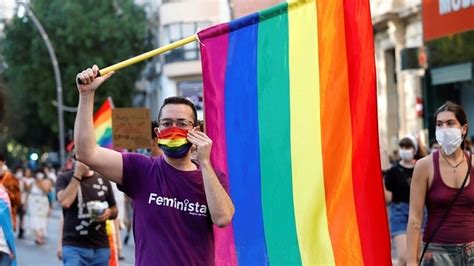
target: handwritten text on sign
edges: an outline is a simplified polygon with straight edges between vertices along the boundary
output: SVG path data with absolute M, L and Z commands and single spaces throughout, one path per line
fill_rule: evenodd
M 149 148 L 151 141 L 151 122 L 149 109 L 143 108 L 113 108 L 112 112 L 113 143 L 115 148 L 135 149 L 142 148 Z

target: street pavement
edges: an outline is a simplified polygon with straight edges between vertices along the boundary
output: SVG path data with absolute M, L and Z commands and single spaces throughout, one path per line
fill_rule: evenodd
M 39 246 L 35 244 L 33 233 L 28 231 L 24 239 L 16 239 L 17 257 L 18 266 L 58 266 L 62 265 L 62 261 L 59 260 L 56 255 L 59 241 L 59 224 L 61 212 L 61 207 L 56 205 L 49 220 L 48 229 L 48 234 L 46 244 Z M 123 247 L 123 255 L 126 259 L 119 262 L 121 266 L 134 266 L 134 248 L 133 239 L 130 239 L 127 245 Z M 28 218 L 24 224 L 28 226 Z M 122 236 L 125 234 L 122 231 Z
M 49 221 L 47 241 L 45 245 L 37 246 L 34 242 L 34 237 L 32 233 L 28 232 L 24 239 L 16 239 L 17 257 L 19 266 L 61 266 L 62 262 L 56 256 L 59 239 L 59 221 L 61 213 L 60 207 L 56 206 L 53 210 Z M 134 266 L 134 242 L 132 237 L 127 246 L 123 246 L 123 255 L 125 260 L 118 262 L 120 266 Z M 395 258 L 396 252 L 393 246 L 392 249 L 392 263 L 397 264 L 397 260 Z M 29 222 L 27 218 L 25 225 Z M 122 240 L 124 235 L 122 230 Z

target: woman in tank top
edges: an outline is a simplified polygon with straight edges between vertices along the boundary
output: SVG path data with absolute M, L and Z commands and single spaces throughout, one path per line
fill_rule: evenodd
M 411 184 L 409 218 L 407 232 L 407 253 L 408 265 L 418 265 L 420 253 L 426 242 L 430 241 L 421 265 L 474 265 L 474 186 L 471 177 L 474 173 L 469 161 L 470 154 L 464 151 L 461 145 L 468 134 L 468 127 L 466 115 L 462 107 L 451 102 L 447 102 L 435 112 L 436 130 L 436 138 L 441 147 L 441 149 L 418 161 L 415 167 Z M 451 204 L 462 185 L 469 167 L 471 171 L 463 190 L 451 208 Z M 423 211 L 425 204 L 428 212 L 428 217 L 426 229 L 422 232 Z M 419 241 L 423 232 L 423 244 Z M 443 219 L 448 209 L 448 215 Z

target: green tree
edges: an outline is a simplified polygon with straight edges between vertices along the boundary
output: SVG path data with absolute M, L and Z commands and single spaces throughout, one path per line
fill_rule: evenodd
M 0 78 L 0 129 L 1 129 L 3 125 L 4 109 L 4 88 Z
M 474 61 L 474 51 L 473 47 L 474 39 L 474 31 L 469 31 L 449 36 L 431 41 L 427 43 L 429 51 L 429 61 L 430 67 L 436 67 L 443 66 L 451 64 L 463 63 L 465 62 Z
M 78 95 L 75 85 L 75 78 L 78 72 L 94 64 L 105 67 L 141 53 L 149 49 L 149 44 L 145 12 L 142 7 L 135 5 L 132 0 L 116 0 L 104 1 L 88 0 L 74 1 L 52 0 L 32 0 L 29 6 L 45 29 L 55 50 L 60 66 L 63 90 L 64 105 L 77 107 Z M 15 18 L 5 27 L 5 37 L 2 41 L 4 55 L 7 67 L 4 73 L 7 89 L 6 120 L 9 138 L 13 139 L 23 145 L 45 149 L 58 147 L 57 135 L 58 131 L 57 112 L 51 101 L 56 99 L 56 87 L 52 65 L 44 43 L 31 21 L 25 18 Z M 96 92 L 96 109 L 110 95 L 116 107 L 126 107 L 130 105 L 135 82 L 139 77 L 143 64 L 138 64 L 122 70 Z M 75 114 L 64 112 L 66 134 L 73 126 Z

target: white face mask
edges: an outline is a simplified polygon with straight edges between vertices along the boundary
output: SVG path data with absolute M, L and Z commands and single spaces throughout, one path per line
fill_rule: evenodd
M 15 176 L 18 178 L 22 177 L 22 172 L 23 171 L 19 170 L 17 172 L 16 170 Z
M 41 180 L 45 178 L 45 175 L 44 174 L 40 172 L 41 173 L 38 173 L 35 175 L 36 179 Z
M 458 128 L 439 128 L 441 129 L 436 129 L 436 139 L 437 141 L 448 156 L 454 153 L 456 149 L 460 146 L 463 140 L 462 137 L 461 130 Z
M 414 156 L 413 150 L 411 149 L 400 149 L 399 151 L 399 155 L 402 160 L 407 161 L 413 160 Z

